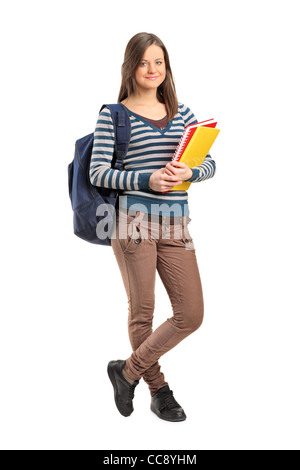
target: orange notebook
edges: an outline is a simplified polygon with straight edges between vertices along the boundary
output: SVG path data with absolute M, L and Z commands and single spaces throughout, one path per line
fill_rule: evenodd
M 191 168 L 201 165 L 220 131 L 216 126 L 217 122 L 212 119 L 200 122 L 186 127 L 186 128 L 178 145 L 171 161 L 180 161 L 187 164 Z M 187 190 L 192 182 L 183 182 L 179 185 L 174 186 L 171 190 L 162 192 Z

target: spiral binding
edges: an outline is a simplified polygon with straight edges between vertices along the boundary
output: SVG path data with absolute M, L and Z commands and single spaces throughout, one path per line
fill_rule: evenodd
M 187 141 L 192 130 L 191 128 L 187 127 L 180 140 L 179 143 L 176 148 L 172 161 L 179 161 L 180 158 L 185 147 L 185 145 Z

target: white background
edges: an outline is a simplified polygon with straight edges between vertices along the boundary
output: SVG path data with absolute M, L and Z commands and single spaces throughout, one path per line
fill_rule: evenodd
M 299 326 L 299 158 L 299 26 L 296 1 L 174 1 L 170 2 L 112 1 L 28 1 L 1 2 L 2 83 L 1 88 L 1 266 L 2 276 L 0 350 L 1 361 L 0 416 L 0 443 L 2 449 L 198 449 L 299 449 Z M 143 31 L 155 33 L 163 40 L 169 52 L 179 100 L 192 108 L 198 120 L 217 118 L 221 132 L 211 152 L 218 168 L 213 179 L 192 185 L 189 191 L 191 218 L 190 229 L 194 239 L 205 299 L 205 321 L 200 329 L 161 358 L 162 369 L 176 398 L 184 408 L 188 418 L 183 424 L 160 421 L 150 410 L 150 393 L 143 380 L 136 390 L 135 411 L 129 418 L 122 417 L 116 409 L 106 367 L 111 359 L 126 359 L 131 353 L 127 330 L 127 298 L 112 249 L 89 244 L 73 236 L 72 213 L 67 187 L 67 165 L 73 158 L 75 140 L 94 131 L 99 109 L 104 102 L 116 102 L 120 84 L 120 71 L 126 44 L 133 35 Z M 156 290 L 155 328 L 172 314 L 170 302 L 158 275 Z

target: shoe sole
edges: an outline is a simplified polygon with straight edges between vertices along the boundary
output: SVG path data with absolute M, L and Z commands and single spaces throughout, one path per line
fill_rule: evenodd
M 159 418 L 166 421 L 173 422 L 181 422 L 186 420 L 186 417 L 181 418 L 167 419 L 166 417 L 162 416 L 162 414 L 161 413 L 157 413 L 152 406 L 151 404 L 150 408 L 153 413 Z
M 116 406 L 121 415 L 125 417 L 129 417 L 131 414 L 132 413 L 126 414 L 124 414 L 124 412 L 120 410 L 117 400 L 117 391 L 116 382 L 112 368 L 111 361 L 108 365 L 107 370 L 109 378 L 113 386 L 114 392 L 114 398 Z

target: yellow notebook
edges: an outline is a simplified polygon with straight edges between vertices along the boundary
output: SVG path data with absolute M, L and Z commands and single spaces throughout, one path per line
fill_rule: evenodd
M 191 138 L 188 142 L 181 156 L 179 159 L 175 157 L 173 160 L 182 162 L 187 164 L 190 168 L 198 166 L 202 164 L 206 156 L 209 152 L 214 142 L 220 131 L 220 130 L 215 128 L 202 126 L 201 125 L 196 128 Z M 181 184 L 173 187 L 170 191 L 187 190 L 191 184 L 191 182 L 182 182 Z M 185 131 L 187 131 L 189 127 L 194 127 L 192 126 L 188 126 Z

